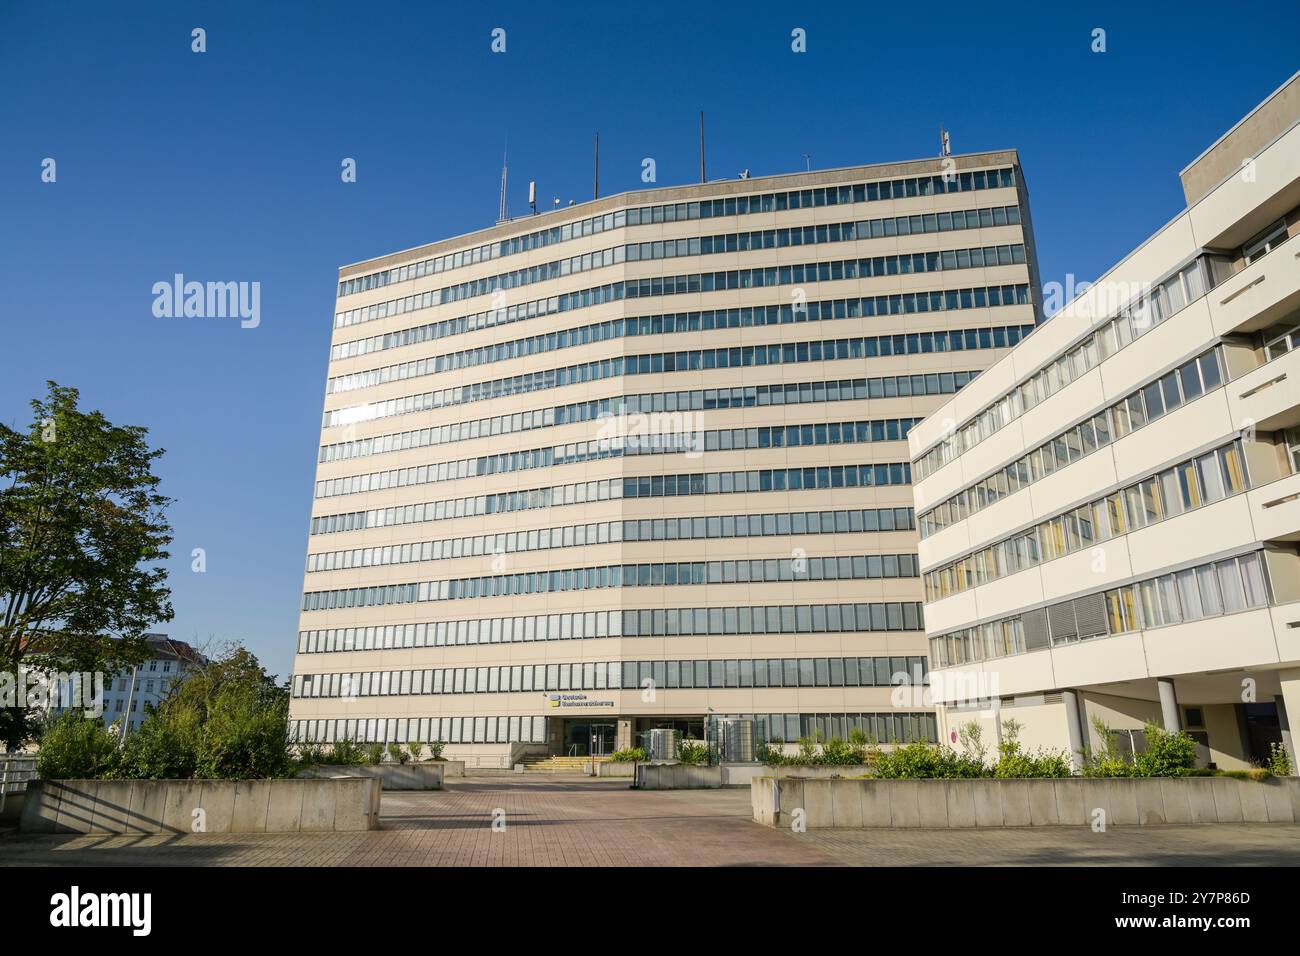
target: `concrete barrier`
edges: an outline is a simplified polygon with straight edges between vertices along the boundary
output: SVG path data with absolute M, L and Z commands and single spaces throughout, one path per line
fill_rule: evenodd
M 337 779 L 351 777 L 373 777 L 381 779 L 384 791 L 441 790 L 446 769 L 443 762 L 424 762 L 415 764 L 339 765 L 322 765 L 302 769 L 297 776 L 301 779 Z
M 630 761 L 597 761 L 595 767 L 597 777 L 604 778 L 614 777 L 621 778 L 629 778 L 634 776 L 634 768 L 640 766 L 640 762 L 634 763 Z
M 796 808 L 803 811 L 802 821 L 809 828 L 946 828 L 1090 825 L 1102 818 L 1107 825 L 1147 825 L 1219 823 L 1300 823 L 1300 779 L 1292 777 L 1255 781 L 1221 777 L 1148 778 L 975 779 L 965 780 L 819 779 L 765 775 L 751 780 L 751 802 L 754 821 L 773 827 L 789 826 Z
M 697 774 L 676 771 L 672 768 L 686 766 L 679 764 L 636 764 L 637 786 L 643 789 L 687 789 L 729 787 L 749 787 L 754 777 L 798 777 L 810 779 L 856 776 L 862 776 L 869 771 L 862 765 L 826 766 L 783 766 L 775 767 L 754 763 L 731 763 L 718 766 L 692 768 L 709 772 Z M 632 776 L 630 769 L 633 764 L 598 764 L 598 776 Z M 605 767 L 614 768 L 612 772 L 606 772 Z M 622 767 L 630 768 L 625 772 L 620 772 Z M 643 775 L 642 768 L 647 768 Z
M 26 832 L 105 833 L 349 832 L 377 829 L 383 785 L 379 777 L 355 777 L 340 779 L 207 780 L 59 780 L 33 781 L 28 787 L 19 828 Z
M 719 766 L 672 764 L 637 764 L 636 784 L 639 789 L 652 790 L 683 789 L 704 789 L 721 788 L 723 784 L 723 768 Z

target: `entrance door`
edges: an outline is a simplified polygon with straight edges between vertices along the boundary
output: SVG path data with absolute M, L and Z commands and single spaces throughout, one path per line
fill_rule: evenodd
M 616 723 L 592 723 L 590 727 L 590 732 L 589 736 L 592 743 L 591 755 L 599 757 L 611 754 L 616 748 Z
M 582 756 L 607 756 L 615 750 L 616 732 L 616 723 L 596 722 L 582 720 L 570 720 L 565 722 L 564 747 L 564 754 Z

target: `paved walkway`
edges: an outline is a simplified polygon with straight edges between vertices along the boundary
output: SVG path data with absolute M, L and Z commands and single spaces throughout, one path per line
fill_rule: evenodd
M 8 834 L 0 838 L 0 865 L 125 865 L 344 866 L 363 865 L 514 866 L 1046 865 L 1300 865 L 1300 826 L 1115 827 L 1100 835 L 1085 828 L 1037 828 L 974 831 L 900 830 L 813 831 L 803 834 L 772 830 L 751 822 L 748 789 L 632 792 L 623 781 L 598 781 L 578 776 L 508 776 L 453 779 L 442 792 L 385 794 L 381 830 L 349 834 L 249 834 L 106 837 Z M 493 829 L 494 810 L 504 823 L 504 829 Z

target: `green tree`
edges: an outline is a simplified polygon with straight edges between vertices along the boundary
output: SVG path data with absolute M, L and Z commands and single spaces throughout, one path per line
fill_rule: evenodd
M 85 412 L 78 407 L 79 391 L 49 382 L 46 397 L 31 401 L 32 422 L 25 432 L 0 424 L 0 669 L 16 673 L 20 662 L 37 671 L 113 671 L 145 660 L 144 634 L 154 625 L 173 618 L 164 566 L 172 536 L 164 512 L 170 500 L 157 492 L 159 480 L 151 468 L 164 451 L 150 448 L 145 427 L 112 425 L 99 411 Z M 0 737 L 12 746 L 21 743 L 31 732 L 27 710 L 10 711 L 0 716 Z

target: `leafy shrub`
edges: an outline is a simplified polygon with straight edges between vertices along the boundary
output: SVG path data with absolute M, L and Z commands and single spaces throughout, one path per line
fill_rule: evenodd
M 1091 721 L 1093 729 L 1098 741 L 1098 746 L 1089 753 L 1083 769 L 1083 776 L 1088 777 L 1126 777 L 1133 776 L 1135 772 L 1133 765 L 1126 760 L 1118 749 L 1116 732 L 1109 727 L 1099 715 L 1094 715 Z
M 1072 776 L 1072 769 L 1068 757 L 1062 752 L 1041 749 L 1033 753 L 1026 752 L 1019 741 L 1019 733 L 1023 726 L 1017 721 L 1009 719 L 1003 722 L 1003 741 L 998 745 L 999 759 L 993 768 L 993 777 L 1002 779 L 1025 778 L 1051 778 Z
M 917 742 L 896 747 L 892 751 L 880 752 L 876 759 L 875 770 L 877 776 L 889 779 L 972 778 L 987 776 L 987 770 L 981 763 L 946 746 Z
M 364 762 L 365 756 L 360 745 L 350 738 L 345 737 L 334 744 L 327 756 L 327 762 L 337 765 L 357 765 Z
M 208 663 L 177 685 L 168 698 L 148 711 L 139 728 L 127 736 L 116 763 L 104 775 L 132 779 L 200 778 L 225 779 L 271 778 L 288 776 L 294 769 L 288 734 L 288 693 L 261 666 L 254 655 L 237 645 L 220 659 Z M 320 748 L 308 746 L 312 759 L 324 754 Z
M 365 762 L 376 766 L 382 762 L 384 751 L 384 746 L 380 743 L 372 743 L 363 748 L 363 753 L 365 758 Z
M 780 737 L 775 737 L 770 741 L 760 743 L 756 749 L 756 759 L 763 764 L 770 766 L 778 766 L 793 763 L 792 758 L 786 755 L 782 748 L 784 742 Z
M 1270 745 L 1270 753 L 1268 761 L 1268 768 L 1274 776 L 1283 777 L 1291 776 L 1293 771 L 1290 754 L 1286 747 L 1280 742 L 1275 742 Z
M 409 756 L 399 743 L 388 743 L 387 750 L 388 756 L 392 762 L 403 765 L 408 762 Z
M 94 779 L 102 776 L 114 767 L 117 757 L 117 741 L 115 735 L 98 718 L 87 718 L 78 711 L 69 710 L 48 724 L 41 736 L 36 768 L 38 776 L 42 779 Z
M 610 760 L 617 762 L 642 762 L 646 760 L 646 755 L 644 749 L 640 747 L 633 747 L 615 751 L 611 755 Z
M 1194 739 L 1182 731 L 1169 731 L 1153 723 L 1146 723 L 1144 727 L 1147 748 L 1134 756 L 1134 767 L 1137 777 L 1166 777 L 1183 775 L 1195 768 L 1196 744 Z
M 427 745 L 429 749 L 431 759 L 437 761 L 443 760 L 442 754 L 445 747 L 445 743 L 441 741 L 430 741 Z
M 424 748 L 422 743 L 416 742 L 412 742 L 407 745 L 409 755 L 409 759 L 413 762 L 418 762 L 421 760 Z
M 679 743 L 677 756 L 680 763 L 688 765 L 699 765 L 708 762 L 710 750 L 704 743 L 684 740 Z

